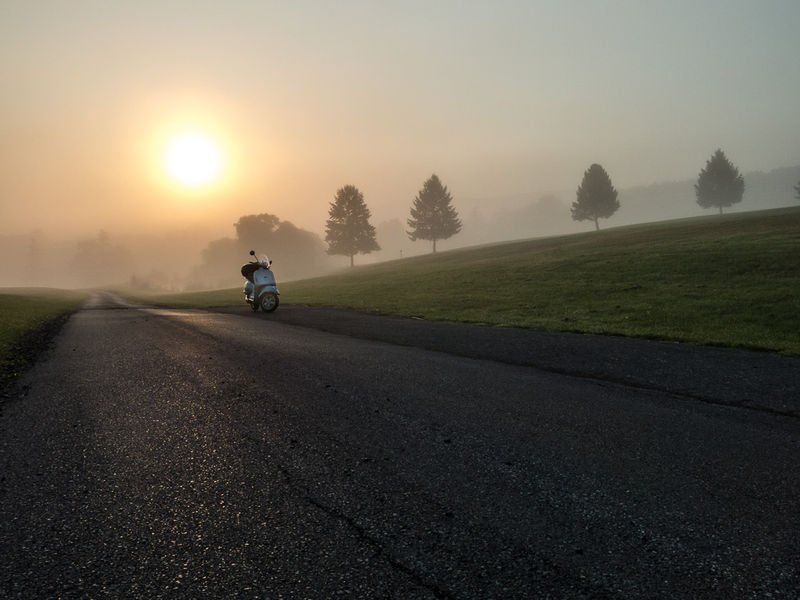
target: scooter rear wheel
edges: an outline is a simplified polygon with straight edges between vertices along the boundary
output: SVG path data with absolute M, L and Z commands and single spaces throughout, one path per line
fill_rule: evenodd
M 272 312 L 277 308 L 279 303 L 278 296 L 271 292 L 265 292 L 260 299 L 260 303 L 261 309 L 265 312 Z

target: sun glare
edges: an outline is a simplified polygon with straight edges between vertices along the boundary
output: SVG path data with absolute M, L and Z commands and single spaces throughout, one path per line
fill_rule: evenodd
M 212 183 L 218 177 L 220 169 L 220 153 L 214 142 L 204 135 L 196 133 L 184 133 L 173 138 L 168 147 L 165 157 L 165 165 L 171 177 L 181 184 L 194 187 Z

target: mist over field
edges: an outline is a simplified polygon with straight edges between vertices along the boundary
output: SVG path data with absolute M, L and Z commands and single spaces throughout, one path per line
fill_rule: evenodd
M 0 287 L 36 286 L 76 288 L 123 284 L 147 290 L 170 291 L 231 287 L 241 283 L 238 267 L 249 259 L 245 245 L 227 253 L 224 261 L 208 259 L 209 248 L 221 242 L 236 242 L 233 224 L 227 228 L 197 227 L 162 233 L 133 232 L 116 234 L 103 229 L 75 238 L 57 236 L 38 230 L 29 233 L 0 235 Z M 588 230 L 588 225 L 572 220 L 569 209 L 573 194 L 566 192 L 530 198 L 524 195 L 500 198 L 457 198 L 453 201 L 465 223 L 461 233 L 440 243 L 443 250 L 503 241 L 573 233 Z M 697 205 L 694 193 L 694 180 L 641 186 L 620 191 L 620 211 L 606 222 L 608 227 L 709 214 Z M 301 254 L 279 245 L 253 248 L 270 256 L 277 276 L 284 280 L 326 274 L 346 266 L 346 258 L 326 255 L 322 232 L 306 232 L 315 239 Z M 791 190 L 791 182 L 800 180 L 799 167 L 745 175 L 747 189 L 744 200 L 729 212 L 749 211 L 791 206 L 797 202 L 787 190 Z M 376 223 L 376 238 L 382 250 L 358 257 L 358 265 L 430 253 L 430 243 L 422 241 L 411 242 L 407 236 L 406 214 Z
M 354 184 L 363 194 L 381 251 L 355 255 L 356 265 L 431 252 L 431 242 L 408 240 L 409 209 L 427 178 L 436 173 L 448 189 L 463 226 L 457 235 L 438 241 L 438 250 L 590 230 L 593 224 L 573 220 L 569 211 L 584 173 L 595 162 L 606 170 L 619 193 L 620 210 L 600 223 L 600 228 L 709 214 L 697 204 L 693 185 L 713 151 L 721 147 L 745 177 L 745 198 L 727 211 L 744 211 L 793 205 L 800 176 L 798 37 L 800 5 L 794 1 L 746 2 L 633 1 L 572 3 L 505 1 L 489 6 L 451 1 L 394 3 L 271 3 L 237 0 L 223 4 L 190 2 L 38 3 L 10 0 L 0 4 L 0 73 L 6 91 L 0 101 L 0 286 L 82 287 L 123 284 L 159 291 L 237 286 L 249 248 L 271 256 L 279 282 L 347 267 L 347 256 L 326 254 L 325 231 L 329 207 L 338 188 Z M 258 240 L 239 238 L 234 224 L 245 215 L 266 215 L 276 218 L 275 235 Z

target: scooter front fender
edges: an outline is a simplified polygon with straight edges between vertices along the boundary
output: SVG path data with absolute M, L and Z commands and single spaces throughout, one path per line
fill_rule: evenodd
M 273 293 L 280 296 L 277 286 L 273 283 L 269 284 L 262 284 L 256 286 L 256 292 L 259 299 L 264 293 L 269 292 Z

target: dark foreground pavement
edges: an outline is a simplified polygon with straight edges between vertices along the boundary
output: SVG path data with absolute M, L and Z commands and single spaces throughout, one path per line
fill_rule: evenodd
M 795 598 L 800 596 L 800 383 L 800 361 L 763 354 L 616 339 L 428 323 L 290 306 L 271 315 L 249 314 L 249 309 L 211 312 L 122 308 L 106 297 L 73 316 L 46 356 L 26 375 L 0 414 L 0 598 L 192 598 L 215 597 L 270 598 Z

